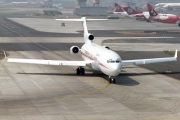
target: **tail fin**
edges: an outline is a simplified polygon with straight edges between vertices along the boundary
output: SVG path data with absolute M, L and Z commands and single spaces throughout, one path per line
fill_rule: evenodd
M 90 21 L 95 21 L 104 20 L 108 20 L 106 19 L 86 19 L 86 17 L 82 17 L 81 19 L 56 19 L 54 20 L 63 21 L 75 21 L 82 22 L 83 26 L 84 34 L 84 42 L 87 43 L 92 43 L 93 39 L 94 41 L 94 36 L 88 32 L 87 25 L 87 23 L 85 22 Z
M 149 4 L 147 4 L 147 6 L 149 13 L 150 16 L 153 17 L 157 16 L 158 14 L 153 7 Z
M 143 11 L 138 11 L 133 9 L 129 6 L 125 7 L 123 7 L 124 12 L 125 11 L 130 15 L 143 13 Z
M 115 8 L 115 12 L 124 12 L 124 11 L 121 6 L 120 6 L 116 3 L 114 4 Z

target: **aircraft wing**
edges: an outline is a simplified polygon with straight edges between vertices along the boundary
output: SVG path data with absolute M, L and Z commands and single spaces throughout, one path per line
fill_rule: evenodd
M 167 62 L 176 61 L 177 59 L 177 49 L 174 56 L 174 57 L 160 58 L 147 59 L 143 59 L 131 60 L 123 60 L 122 62 L 122 66 L 131 65 L 136 65 L 147 64 L 156 63 Z
M 94 61 L 66 61 L 52 60 L 46 60 L 32 59 L 24 59 L 12 58 L 8 58 L 7 61 L 8 62 L 24 63 L 35 64 L 50 65 L 54 65 L 61 66 L 59 65 L 68 66 L 87 66 L 85 65 L 90 64 Z

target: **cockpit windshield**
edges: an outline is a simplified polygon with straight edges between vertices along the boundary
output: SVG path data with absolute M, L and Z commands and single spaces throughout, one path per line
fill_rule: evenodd
M 120 60 L 116 59 L 118 60 L 114 60 L 111 59 L 107 60 L 107 63 L 120 63 Z

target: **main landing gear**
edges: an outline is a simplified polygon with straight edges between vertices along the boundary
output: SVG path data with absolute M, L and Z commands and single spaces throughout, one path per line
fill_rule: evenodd
M 77 75 L 84 75 L 85 73 L 85 69 L 83 67 L 79 67 L 76 69 Z
M 115 77 L 110 77 L 110 83 L 114 83 L 115 85 L 116 81 Z

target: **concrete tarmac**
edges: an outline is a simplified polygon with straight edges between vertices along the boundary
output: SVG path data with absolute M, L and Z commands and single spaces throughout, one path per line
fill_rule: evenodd
M 180 107 L 179 96 L 180 86 L 179 81 L 173 78 L 154 72 L 150 70 L 134 66 L 125 67 L 122 72 L 117 78 L 117 84 L 109 84 L 107 76 L 101 73 L 93 72 L 86 67 L 86 76 L 76 76 L 75 71 L 76 67 L 53 66 L 7 63 L 5 59 L 3 59 L 0 64 L 1 73 L 0 82 L 0 119 L 5 120 L 23 119 L 24 120 L 28 119 L 47 120 L 58 120 L 56 119 L 65 120 L 97 120 L 101 119 L 106 120 L 123 120 L 132 119 L 137 120 L 142 119 L 147 120 L 174 119 L 178 120 L 180 117 Z M 62 42 L 53 41 L 57 44 L 48 44 L 46 40 L 48 38 L 24 38 L 25 42 L 24 43 L 16 38 L 1 38 L 1 47 L 8 48 L 9 57 L 23 58 L 65 60 L 82 60 L 80 55 L 71 55 L 68 50 L 72 43 L 64 44 L 66 43 Z M 38 41 L 39 47 L 36 42 L 32 43 L 31 40 Z M 129 54 L 125 54 L 126 58 L 129 56 L 135 58 Z M 68 41 L 64 38 L 59 40 L 60 41 Z M 160 57 L 168 56 L 164 54 Z M 50 42 L 53 38 L 49 38 Z M 16 45 L 13 47 L 12 43 Z M 47 49 L 43 49 L 42 46 L 46 48 Z M 150 54 L 154 56 L 154 53 Z M 156 54 L 160 56 L 160 53 Z
M 5 76 L 1 80 L 1 112 L 3 120 L 10 119 L 30 119 L 67 119 L 118 119 L 144 119 L 155 118 L 157 119 L 166 117 L 172 118 L 172 114 L 177 114 L 173 117 L 178 118 L 178 108 L 179 103 L 178 96 L 179 86 L 176 80 L 153 72 L 148 70 L 136 67 L 126 68 L 124 70 L 124 74 L 117 77 L 117 85 L 110 85 L 107 77 L 101 74 L 95 74 L 89 73 L 84 76 L 77 76 L 73 68 L 49 66 L 33 65 L 9 63 L 2 61 L 1 68 L 1 76 Z M 70 58 L 68 54 L 63 52 L 58 52 L 61 56 L 54 55 L 50 52 L 23 52 L 9 52 L 11 57 L 30 58 L 48 59 L 53 58 Z M 73 61 L 74 57 L 70 56 Z M 128 74 L 132 73 L 132 75 Z
M 119 19 L 117 20 L 98 21 L 87 22 L 89 23 L 87 25 L 89 30 L 127 30 L 131 31 L 136 30 L 144 30 L 148 31 L 153 30 L 157 31 L 161 30 L 166 31 L 164 30 L 179 31 L 179 28 L 177 24 L 166 24 L 154 22 L 149 23 L 149 22 L 142 21 L 138 21 L 134 19 Z M 12 21 L 19 23 L 28 27 L 34 29 L 38 31 L 46 32 L 59 33 L 77 33 L 78 30 L 82 30 L 82 27 L 81 22 L 65 22 L 57 21 L 54 19 L 49 19 L 31 18 L 11 18 Z M 60 24 L 65 23 L 65 27 L 60 26 L 62 25 Z M 51 24 L 46 24 L 49 23 Z

